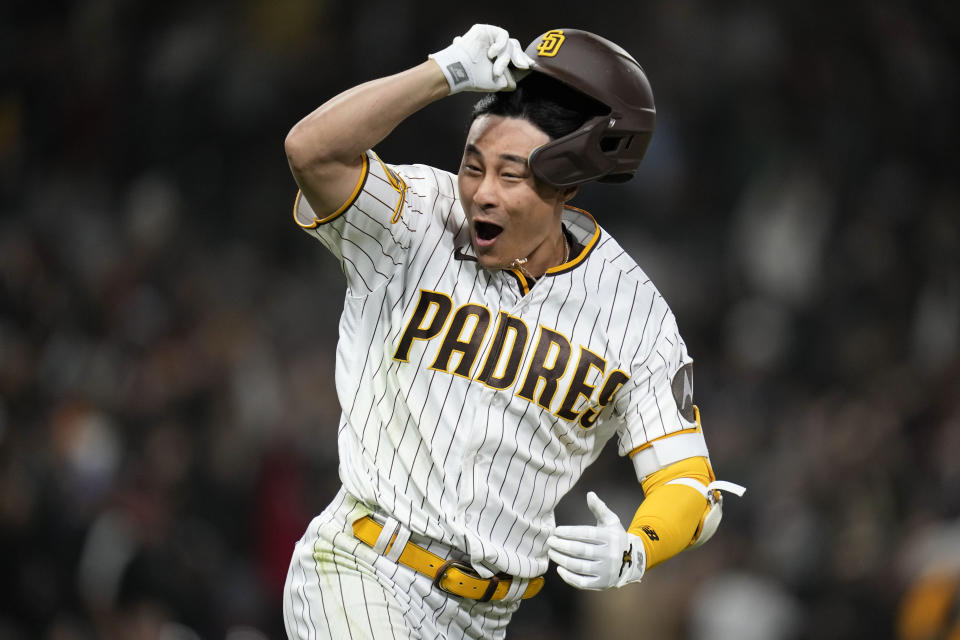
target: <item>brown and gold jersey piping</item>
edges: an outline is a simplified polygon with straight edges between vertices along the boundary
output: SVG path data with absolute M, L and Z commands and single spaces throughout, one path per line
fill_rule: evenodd
M 342 214 L 353 205 L 364 187 L 369 171 L 369 160 L 367 154 L 363 154 L 361 174 L 349 198 L 336 210 L 323 218 L 318 218 L 315 213 L 313 222 L 309 224 L 303 224 L 297 217 L 297 210 L 300 200 L 303 196 L 302 190 L 298 190 L 293 209 L 294 220 L 296 224 L 302 228 L 309 229 L 317 228 L 317 226 L 331 222 Z

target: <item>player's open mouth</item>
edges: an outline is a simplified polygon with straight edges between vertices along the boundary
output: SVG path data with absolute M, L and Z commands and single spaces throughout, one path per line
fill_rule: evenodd
M 496 238 L 502 232 L 503 228 L 498 225 L 488 222 L 474 221 L 474 229 L 477 245 L 481 247 L 489 246 Z

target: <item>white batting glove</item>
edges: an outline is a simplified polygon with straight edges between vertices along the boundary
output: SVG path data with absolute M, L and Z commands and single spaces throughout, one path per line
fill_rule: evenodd
M 645 571 L 646 559 L 643 544 L 639 537 L 625 531 L 618 518 L 593 491 L 587 494 L 588 507 L 597 519 L 597 526 L 558 526 L 547 541 L 549 558 L 557 564 L 557 572 L 566 583 L 581 589 L 600 590 L 640 581 Z
M 517 81 L 523 77 L 533 62 L 524 52 L 518 40 L 511 38 L 506 30 L 492 25 L 476 24 L 462 36 L 457 36 L 449 47 L 428 56 L 438 63 L 448 82 L 451 95 L 463 91 L 486 91 L 515 90 Z

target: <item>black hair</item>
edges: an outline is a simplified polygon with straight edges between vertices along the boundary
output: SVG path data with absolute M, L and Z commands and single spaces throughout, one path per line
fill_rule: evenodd
M 569 87 L 563 83 L 541 73 L 531 72 L 517 84 L 516 90 L 485 94 L 473 107 L 470 123 L 485 114 L 524 119 L 532 123 L 554 140 L 573 132 L 594 116 L 609 114 L 609 107 Z

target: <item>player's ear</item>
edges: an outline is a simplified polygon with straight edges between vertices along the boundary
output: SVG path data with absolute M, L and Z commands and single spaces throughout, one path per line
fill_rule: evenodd
M 566 203 L 576 195 L 579 189 L 579 185 L 574 185 L 576 186 L 567 187 L 563 189 L 560 195 L 560 199 L 562 203 Z

